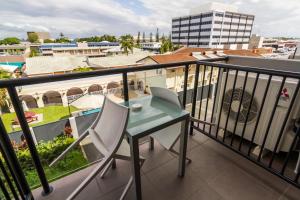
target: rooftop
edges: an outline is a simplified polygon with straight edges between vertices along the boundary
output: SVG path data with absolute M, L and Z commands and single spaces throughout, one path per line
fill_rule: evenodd
M 4 56 L 0 56 L 0 62 L 25 62 L 25 58 L 23 56 L 11 55 L 6 55 Z

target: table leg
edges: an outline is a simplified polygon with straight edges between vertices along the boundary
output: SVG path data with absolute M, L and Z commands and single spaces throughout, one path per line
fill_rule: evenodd
M 180 144 L 179 166 L 178 170 L 178 174 L 181 178 L 182 177 L 185 175 L 185 164 L 186 158 L 187 142 L 188 130 L 189 118 L 187 117 L 182 123 L 181 129 Z
M 137 200 L 141 200 L 142 198 L 141 184 L 140 167 L 139 150 L 139 146 L 138 139 L 135 139 L 131 137 L 129 139 L 130 144 L 131 156 L 132 157 L 131 161 L 131 165 L 133 180 L 133 185 L 135 193 L 135 199 Z

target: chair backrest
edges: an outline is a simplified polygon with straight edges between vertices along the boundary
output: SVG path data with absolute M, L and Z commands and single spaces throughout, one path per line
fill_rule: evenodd
M 151 92 L 152 96 L 161 98 L 174 104 L 180 108 L 182 108 L 182 106 L 181 104 L 177 93 L 170 90 L 166 88 L 158 87 L 150 87 Z
M 126 131 L 129 115 L 129 108 L 126 107 L 118 104 L 106 97 L 104 101 L 103 106 L 95 122 L 91 127 L 94 131 L 97 136 L 101 141 L 108 153 L 112 153 L 116 152 L 124 137 L 124 135 Z

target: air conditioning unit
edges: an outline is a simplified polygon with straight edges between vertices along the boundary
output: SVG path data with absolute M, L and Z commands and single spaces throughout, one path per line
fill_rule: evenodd
M 224 101 L 222 102 L 222 98 L 224 89 L 226 72 L 223 72 L 222 81 L 218 88 L 219 89 L 218 106 L 216 110 L 218 117 L 221 111 L 221 116 L 219 126 L 221 129 L 225 129 L 227 117 L 229 112 L 229 117 L 226 129 L 229 132 L 233 133 L 236 120 L 238 121 L 235 133 L 235 135 L 241 136 L 245 122 L 247 124 L 243 138 L 250 141 L 252 137 L 258 116 L 261 107 L 269 76 L 267 75 L 260 75 L 258 81 L 253 101 L 251 107 L 250 103 L 253 89 L 256 77 L 255 73 L 249 73 L 243 99 L 241 100 L 245 77 L 245 73 L 239 72 L 237 77 L 236 86 L 233 91 L 233 87 L 235 76 L 235 72 L 230 72 L 228 75 L 227 85 L 225 91 Z M 295 91 L 297 83 L 297 79 L 286 79 L 284 87 L 284 94 L 280 97 L 267 138 L 264 148 L 273 151 L 286 115 L 292 97 Z M 254 142 L 258 146 L 262 145 L 263 141 L 271 115 L 282 80 L 282 78 L 273 76 L 269 88 L 255 135 Z M 296 119 L 299 119 L 300 115 L 299 103 L 300 101 L 300 96 L 298 93 L 297 96 L 282 137 L 276 152 L 282 151 L 287 152 L 289 149 L 295 136 L 293 129 L 294 124 Z M 240 103 L 242 103 L 238 120 L 237 118 Z M 249 109 L 250 111 L 247 122 L 246 120 L 246 116 Z M 230 104 L 232 94 L 233 92 L 233 97 L 231 105 Z M 221 103 L 223 103 L 222 110 L 220 110 L 221 106 Z

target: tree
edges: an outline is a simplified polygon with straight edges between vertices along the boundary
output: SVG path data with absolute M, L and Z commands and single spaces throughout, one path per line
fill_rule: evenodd
M 28 41 L 32 43 L 38 42 L 39 37 L 38 36 L 37 34 L 33 32 L 34 33 L 29 33 L 28 36 Z
M 104 41 L 115 42 L 117 41 L 116 37 L 112 35 L 105 34 L 100 37 L 100 41 Z
M 64 35 L 61 31 L 60 36 L 60 38 L 64 38 Z
M 159 42 L 159 32 L 157 27 L 156 36 L 156 42 Z
M 50 39 L 46 39 L 45 38 L 44 43 L 54 43 L 54 41 Z
M 86 66 L 82 67 L 79 66 L 72 71 L 77 72 L 83 72 L 92 71 L 92 69 L 91 68 Z
M 106 41 L 113 42 L 117 42 L 117 38 L 116 37 L 112 35 L 105 34 L 101 36 L 95 36 L 83 38 L 77 38 L 76 41 L 79 42 L 97 42 Z
M 153 38 L 152 31 L 150 34 L 150 42 L 153 42 L 152 36 Z
M 136 43 L 139 48 L 140 45 L 140 32 L 138 32 L 137 40 Z
M 9 100 L 6 89 L 2 88 L 0 88 L 0 114 L 2 114 L 2 110 L 3 110 L 8 107 Z M 4 70 L 0 70 L 0 79 L 8 79 L 12 77 L 12 74 Z
M 162 53 L 162 54 L 167 52 L 172 51 L 174 50 L 174 46 L 173 43 L 172 43 L 170 38 L 166 38 L 163 36 L 161 40 L 162 40 L 162 43 L 160 49 L 160 53 Z
M 54 41 L 56 43 L 69 43 L 72 42 L 68 39 L 70 38 L 64 37 L 60 38 L 59 38 Z
M 145 36 L 145 32 L 143 32 L 142 41 L 144 44 L 146 41 Z
M 31 49 L 29 57 L 33 57 L 38 56 L 38 51 L 35 49 Z
M 121 49 L 123 49 L 126 54 L 128 55 L 130 49 L 131 52 L 133 52 L 134 42 L 133 36 L 132 36 L 128 34 L 126 35 L 124 35 L 120 37 Z
M 19 39 L 15 37 L 9 37 L 7 38 L 6 38 L 2 40 L 0 40 L 0 45 L 8 45 L 19 44 L 20 43 L 20 39 Z

